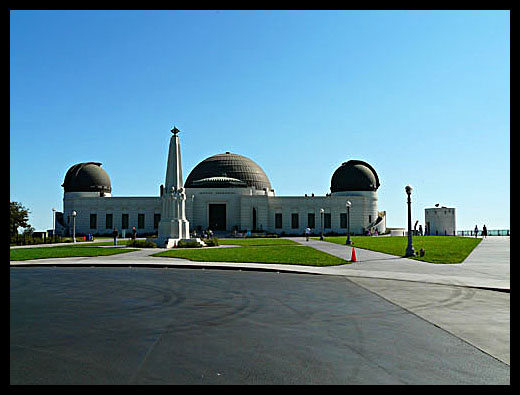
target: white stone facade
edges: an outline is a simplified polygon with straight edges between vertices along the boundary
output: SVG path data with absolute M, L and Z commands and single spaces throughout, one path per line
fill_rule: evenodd
M 130 233 L 134 225 L 139 234 L 150 234 L 157 233 L 157 229 L 154 225 L 154 215 L 161 213 L 161 201 L 159 197 L 106 197 L 83 196 L 90 194 L 75 192 L 67 192 L 64 197 L 64 209 L 63 211 L 64 227 L 57 223 L 57 233 L 72 235 L 72 211 L 76 211 L 76 234 L 83 235 L 89 234 L 102 235 L 111 235 L 115 226 L 119 230 L 120 236 L 123 229 L 123 214 L 128 214 L 128 224 L 125 229 L 126 233 Z M 143 228 L 139 227 L 139 214 L 144 215 L 144 223 Z M 96 216 L 95 223 L 95 228 L 91 228 L 91 214 Z M 107 224 L 107 214 L 111 215 L 112 223 Z M 75 194 L 75 196 L 69 196 L 69 194 Z
M 324 233 L 346 234 L 347 230 L 345 222 L 341 223 L 341 214 L 347 214 L 346 202 L 350 201 L 352 205 L 350 209 L 350 234 L 363 234 L 369 224 L 374 222 L 379 214 L 377 204 L 377 192 L 364 191 L 320 196 L 275 196 L 273 192 L 256 191 L 252 188 L 186 188 L 186 216 L 192 230 L 200 229 L 204 230 L 209 228 L 209 210 L 211 204 L 224 204 L 226 208 L 226 231 L 231 232 L 235 230 L 242 231 L 253 230 L 253 208 L 256 212 L 256 229 L 271 233 L 292 235 L 303 234 L 308 224 L 309 214 L 314 214 L 314 222 L 313 233 L 317 234 L 321 233 L 321 220 L 320 209 L 324 208 Z M 65 192 L 63 213 L 66 227 L 61 229 L 61 234 L 72 234 L 72 218 L 70 213 L 75 210 L 77 214 L 76 221 L 76 234 L 110 235 L 116 226 L 120 234 L 126 225 L 126 234 L 135 226 L 139 236 L 157 234 L 158 230 L 154 223 L 154 216 L 161 214 L 161 197 L 133 197 L 93 196 L 89 193 Z M 386 230 L 385 218 L 376 227 L 381 234 Z M 281 227 L 277 227 L 275 214 L 281 214 Z M 95 228 L 91 228 L 91 214 L 96 215 Z M 112 215 L 112 223 L 107 224 L 107 213 Z M 123 214 L 128 215 L 128 224 L 123 224 Z M 297 214 L 297 223 L 293 223 L 293 214 Z M 139 214 L 143 216 L 143 223 L 139 224 Z M 330 226 L 326 217 L 330 214 Z

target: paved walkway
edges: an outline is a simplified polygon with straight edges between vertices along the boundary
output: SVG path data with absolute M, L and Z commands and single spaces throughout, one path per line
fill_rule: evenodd
M 137 265 L 159 265 L 186 266 L 214 268 L 239 268 L 253 270 L 267 270 L 316 274 L 338 275 L 352 277 L 359 277 L 410 281 L 437 284 L 484 288 L 506 291 L 510 291 L 510 238 L 506 236 L 496 236 L 485 239 L 479 244 L 462 264 L 436 264 L 417 261 L 377 252 L 356 248 L 357 262 L 341 266 L 321 267 L 276 264 L 252 263 L 195 262 L 184 259 L 151 257 L 151 255 L 164 249 L 143 249 L 138 251 L 110 256 L 96 257 L 80 257 L 9 262 L 13 265 L 48 265 L 71 264 L 106 265 L 117 264 L 128 265 L 130 261 Z M 352 252 L 352 247 L 310 239 L 307 243 L 302 237 L 290 239 L 319 250 L 345 259 L 350 260 Z
M 502 290 L 510 290 L 510 238 L 498 236 L 485 239 L 477 246 L 462 264 L 434 264 L 362 249 L 355 247 L 357 262 L 347 265 L 332 267 L 320 268 L 323 273 L 349 276 L 424 282 L 437 284 L 466 286 Z M 352 247 L 310 239 L 307 243 L 303 237 L 294 239 L 302 244 L 307 245 L 327 253 L 350 260 L 352 255 Z

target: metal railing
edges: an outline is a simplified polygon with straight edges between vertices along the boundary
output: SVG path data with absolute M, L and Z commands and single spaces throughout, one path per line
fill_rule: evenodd
M 487 235 L 490 236 L 510 236 L 510 230 L 508 229 L 502 229 L 500 230 L 487 230 Z M 463 230 L 461 231 L 457 231 L 457 235 L 460 236 L 475 236 L 475 231 L 473 230 Z M 477 231 L 477 236 L 482 236 L 482 230 Z

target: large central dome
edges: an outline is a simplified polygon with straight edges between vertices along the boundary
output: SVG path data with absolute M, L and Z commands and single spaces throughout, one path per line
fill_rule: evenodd
M 254 187 L 260 190 L 266 189 L 271 191 L 271 185 L 267 176 L 260 166 L 250 159 L 240 155 L 227 152 L 224 154 L 219 154 L 209 157 L 198 164 L 191 172 L 188 176 L 184 186 L 187 188 L 203 188 L 218 187 L 222 188 L 241 187 Z

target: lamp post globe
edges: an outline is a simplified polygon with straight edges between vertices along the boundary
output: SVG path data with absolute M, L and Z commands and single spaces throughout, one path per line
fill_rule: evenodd
M 324 240 L 323 231 L 324 228 L 323 227 L 324 223 L 323 225 L 324 210 L 325 211 L 322 207 L 320 210 L 321 222 L 321 229 L 320 240 Z
M 77 214 L 75 210 L 72 211 L 73 223 L 73 243 L 76 243 L 75 230 L 76 216 Z
M 408 216 L 408 243 L 405 255 L 407 257 L 414 256 L 415 254 L 414 249 L 412 243 L 412 232 L 411 225 L 412 221 L 411 216 L 411 193 L 413 189 L 410 185 L 405 186 L 405 190 L 407 194 Z
M 347 237 L 346 244 L 349 245 L 351 244 L 350 235 L 350 208 L 352 204 L 350 201 L 348 201 L 346 202 L 347 214 Z

